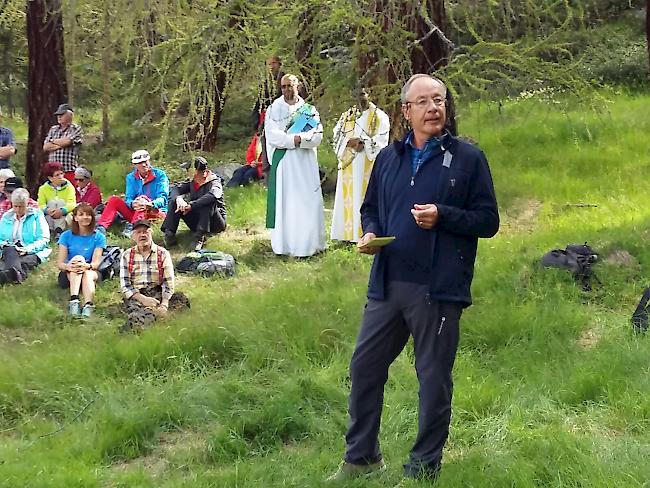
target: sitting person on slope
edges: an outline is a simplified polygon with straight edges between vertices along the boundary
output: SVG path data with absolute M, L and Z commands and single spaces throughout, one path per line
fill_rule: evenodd
M 220 178 L 208 169 L 208 164 L 204 157 L 195 157 L 192 165 L 195 171 L 192 180 L 177 184 L 172 187 L 168 211 L 162 226 L 165 236 L 165 244 L 168 248 L 177 244 L 176 234 L 181 218 L 194 234 L 194 239 L 191 245 L 192 249 L 200 250 L 208 234 L 222 232 L 226 227 L 226 212 L 222 187 Z M 185 163 L 184 167 L 188 168 L 191 163 Z
M 29 207 L 29 192 L 23 188 L 19 188 L 11 193 L 12 208 L 4 214 L 0 220 L 0 283 L 22 283 L 26 278 L 30 270 L 48 259 L 51 252 L 49 245 L 50 235 L 48 225 L 41 210 Z
M 129 238 L 134 222 L 145 219 L 161 219 L 165 217 L 169 192 L 169 181 L 165 172 L 161 169 L 152 166 L 149 153 L 144 149 L 133 152 L 131 161 L 135 169 L 126 176 L 126 192 L 124 199 L 116 196 L 111 196 L 106 203 L 105 207 L 97 223 L 99 231 L 105 232 L 114 221 L 119 212 L 128 223 L 124 233 Z
M 153 242 L 153 235 L 151 224 L 148 220 L 141 220 L 134 223 L 131 238 L 135 241 L 135 246 L 125 250 L 122 254 L 120 261 L 120 284 L 124 297 L 124 305 L 127 315 L 127 323 L 119 328 L 120 332 L 136 331 L 154 323 L 156 317 L 166 315 L 169 308 L 176 309 L 189 308 L 189 302 L 183 294 L 174 292 L 175 280 L 174 269 L 170 253 Z
M 59 248 L 57 266 L 60 271 L 58 278 L 59 287 L 70 289 L 70 297 L 68 312 L 69 316 L 87 318 L 92 315 L 94 308 L 94 299 L 96 282 L 101 278 L 98 268 L 102 258 L 103 251 L 106 247 L 106 236 L 96 229 L 94 208 L 86 203 L 80 203 L 72 212 L 72 222 L 69 229 L 62 234 L 59 240 Z M 84 298 L 84 306 L 80 307 L 79 295 L 81 290 Z
M 69 221 L 65 217 L 76 207 L 76 198 L 74 185 L 66 179 L 61 163 L 55 162 L 48 162 L 43 167 L 43 173 L 47 180 L 39 187 L 37 200 L 40 207 L 43 211 L 51 233 L 54 238 L 64 231 Z

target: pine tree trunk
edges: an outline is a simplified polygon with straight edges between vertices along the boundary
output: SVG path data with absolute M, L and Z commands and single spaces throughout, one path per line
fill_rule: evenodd
M 649 71 L 650 69 L 650 0 L 647 0 L 646 9 L 646 27 L 647 47 L 648 51 Z
M 444 33 L 446 26 L 446 18 L 444 0 L 422 0 L 423 6 L 427 13 L 428 21 L 421 15 L 416 2 L 404 2 L 397 4 L 389 0 L 375 0 L 372 9 L 380 27 L 383 32 L 388 32 L 395 26 L 401 26 L 414 34 L 415 40 L 409 51 L 410 68 L 408 75 L 419 73 L 435 74 L 436 69 L 447 64 L 449 53 L 449 46 L 439 34 L 432 31 L 431 23 Z M 401 115 L 401 104 L 398 100 L 392 107 L 384 108 L 394 122 L 391 126 L 391 139 L 401 138 L 407 126 Z M 373 49 L 367 49 L 358 61 L 358 70 L 360 74 L 366 73 L 365 78 L 372 82 L 378 77 L 372 75 L 372 68 L 378 61 Z M 386 82 L 390 84 L 407 82 L 404 75 L 396 72 L 394 66 L 388 66 L 384 74 Z M 452 133 L 456 133 L 455 113 L 452 101 L 447 114 L 447 127 Z
M 5 115 L 11 118 L 15 115 L 15 106 L 13 98 L 13 74 L 12 59 L 11 55 L 13 51 L 12 41 L 13 41 L 11 30 L 7 30 L 4 39 L 4 45 L 5 47 L 3 55 L 3 70 L 5 77 L 5 82 L 7 89 Z
M 45 137 L 54 120 L 53 114 L 58 104 L 67 102 L 68 96 L 66 77 L 62 19 L 60 0 L 29 0 L 27 4 L 27 8 L 28 66 L 28 109 L 29 125 L 26 170 L 27 188 L 35 195 L 40 179 L 42 166 L 45 161 L 45 155 L 42 148 Z
M 75 16 L 77 9 L 77 0 L 69 0 L 70 7 L 69 12 L 70 12 L 69 21 L 67 26 L 68 42 L 66 42 L 67 50 L 66 60 L 68 92 L 68 102 L 73 108 L 75 102 L 74 98 L 75 90 L 74 76 L 73 69 L 76 57 L 75 53 L 76 47 L 76 21 Z

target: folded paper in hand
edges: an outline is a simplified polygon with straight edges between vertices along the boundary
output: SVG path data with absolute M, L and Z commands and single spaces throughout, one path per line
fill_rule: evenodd
M 394 240 L 395 240 L 395 236 L 387 236 L 385 237 L 375 237 L 365 244 L 363 246 L 359 245 L 359 247 L 381 247 L 385 246 Z

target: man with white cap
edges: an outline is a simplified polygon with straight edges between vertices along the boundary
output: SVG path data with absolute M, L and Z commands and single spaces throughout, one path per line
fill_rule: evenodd
M 126 176 L 126 190 L 124 199 L 116 196 L 111 196 L 106 203 L 105 208 L 98 221 L 98 230 L 105 231 L 114 221 L 118 213 L 128 222 L 124 234 L 130 236 L 132 229 L 132 223 L 144 219 L 150 220 L 164 218 L 169 196 L 169 180 L 164 170 L 152 167 L 148 151 L 142 149 L 133 152 L 131 160 L 135 169 Z
M 1 126 L 2 120 L 2 110 L 0 106 L 0 169 L 9 168 L 10 166 L 10 157 L 16 154 L 16 145 L 13 133 L 9 128 L 3 127 Z
M 45 139 L 43 147 L 43 151 L 48 153 L 48 162 L 58 162 L 62 165 L 65 178 L 74 184 L 74 171 L 78 165 L 79 153 L 80 148 L 83 142 L 83 132 L 81 127 L 77 124 L 72 124 L 73 114 L 73 109 L 69 104 L 65 103 L 59 105 L 54 114 L 57 118 L 57 124 L 51 127 Z

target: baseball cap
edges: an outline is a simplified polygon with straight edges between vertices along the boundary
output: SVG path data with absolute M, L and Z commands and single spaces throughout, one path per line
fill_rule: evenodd
M 4 189 L 5 191 L 10 192 L 23 187 L 23 181 L 18 177 L 11 177 L 6 179 Z
M 207 160 L 203 157 L 197 156 L 192 161 L 181 164 L 181 168 L 185 170 L 189 170 L 193 166 L 197 170 L 208 170 L 208 164 Z
M 151 228 L 152 226 L 150 221 L 145 219 L 139 219 L 141 220 L 137 220 L 133 225 L 133 229 L 134 229 L 140 226 L 144 226 L 148 228 Z
M 142 149 L 136 151 L 132 153 L 132 164 L 136 164 L 148 161 L 150 160 L 150 156 L 147 150 Z
M 60 104 L 54 114 L 55 115 L 61 115 L 67 112 L 68 111 L 73 112 L 72 108 L 69 104 L 65 103 L 64 104 Z

